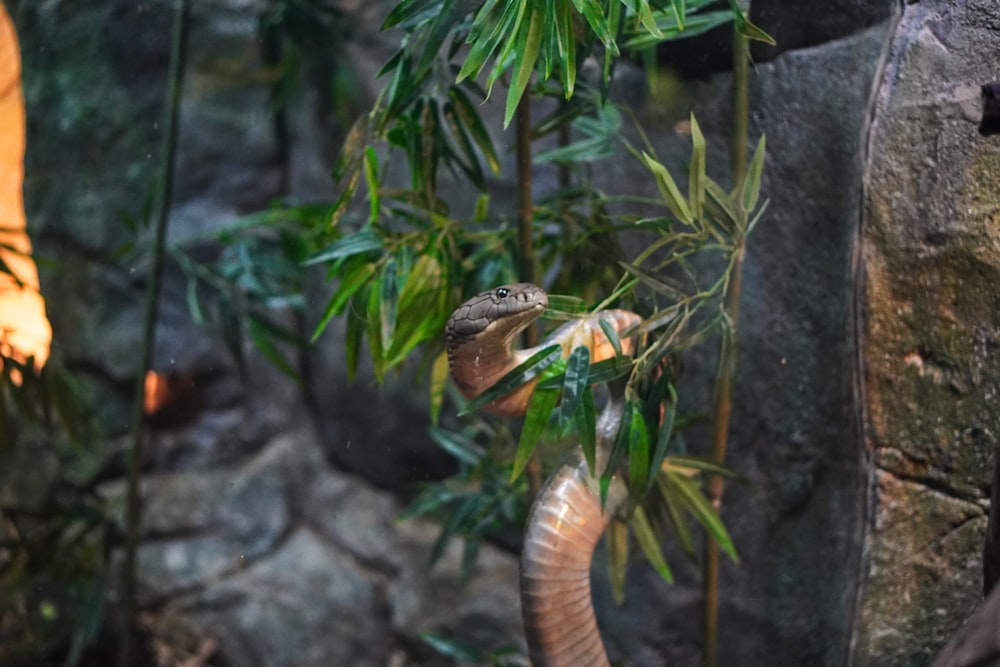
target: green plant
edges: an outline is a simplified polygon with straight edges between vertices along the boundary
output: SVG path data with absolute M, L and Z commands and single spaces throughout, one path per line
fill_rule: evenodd
M 5 356 L 0 359 L 0 458 L 2 465 L 0 503 L 0 661 L 4 664 L 77 664 L 103 628 L 105 621 L 105 582 L 108 574 L 110 545 L 114 538 L 111 509 L 95 488 L 105 459 L 104 443 L 71 375 L 53 359 L 38 373 L 30 360 L 23 362 Z
M 613 1 L 567 0 L 461 3 L 450 0 L 404 0 L 389 14 L 384 26 L 402 31 L 402 46 L 381 71 L 387 82 L 373 109 L 353 125 L 333 172 L 343 192 L 331 206 L 326 226 L 308 225 L 308 240 L 295 253 L 323 243 L 303 264 L 323 266 L 336 285 L 312 338 L 317 338 L 334 316 L 346 318 L 345 353 L 349 374 L 355 375 L 365 346 L 379 382 L 420 350 L 430 371 L 431 414 L 436 422 L 447 393 L 447 364 L 440 345 L 444 321 L 463 296 L 499 283 L 545 275 L 547 286 L 599 301 L 597 309 L 625 301 L 641 312 L 647 344 L 634 355 L 594 364 L 579 350 L 563 363 L 545 351 L 510 375 L 507 386 L 528 373 L 543 376 L 517 443 L 491 420 L 478 421 L 469 435 L 435 430 L 433 436 L 463 462 L 460 476 L 424 490 L 410 513 L 449 510 L 438 548 L 457 535 L 465 539 L 467 565 L 484 535 L 515 514 L 511 504 L 523 469 L 538 470 L 536 448 L 541 441 L 577 436 L 593 458 L 595 401 L 590 385 L 622 378 L 627 406 L 612 458 L 627 457 L 633 500 L 632 531 L 649 560 L 665 578 L 671 575 L 659 546 L 663 530 L 672 530 L 686 550 L 694 554 L 688 516 L 707 529 L 714 541 L 735 558 L 735 550 L 704 487 L 706 480 L 728 474 L 720 463 L 680 456 L 670 450 L 676 434 L 676 374 L 669 372 L 677 355 L 735 322 L 725 297 L 733 295 L 745 238 L 760 217 L 759 190 L 764 154 L 762 140 L 746 174 L 728 191 L 707 176 L 704 140 L 694 118 L 686 194 L 648 145 L 635 147 L 608 92 L 618 59 L 730 21 L 748 38 L 766 38 L 736 6 L 712 11 L 708 0 Z M 479 112 L 498 81 L 507 85 L 502 125 L 514 123 L 519 202 L 516 210 L 491 194 L 502 164 L 491 125 Z M 587 168 L 624 150 L 643 164 L 660 191 L 660 199 L 601 191 L 589 180 Z M 531 142 L 557 136 L 559 146 L 535 154 L 536 162 L 553 162 L 560 166 L 560 188 L 535 202 L 532 195 Z M 243 281 L 232 301 L 266 306 L 275 284 Z M 618 233 L 648 233 L 649 247 L 629 262 L 617 248 Z M 621 583 L 628 537 L 619 526 L 611 534 L 613 581 Z M 555 296 L 550 317 L 566 319 L 582 311 L 585 300 Z M 449 201 L 448 179 L 473 185 L 479 196 Z M 531 100 L 555 98 L 539 122 L 529 123 Z M 663 213 L 639 216 L 618 212 L 631 206 Z M 589 79 L 580 73 L 587 59 L 601 66 Z M 506 390 L 503 379 L 482 401 Z M 209 283 L 211 274 L 202 274 L 193 284 Z M 222 282 L 240 283 L 221 270 Z

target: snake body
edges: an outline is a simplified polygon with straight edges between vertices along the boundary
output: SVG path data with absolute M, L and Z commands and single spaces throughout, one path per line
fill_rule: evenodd
M 526 638 L 533 667 L 600 667 L 610 665 L 596 624 L 591 598 L 590 571 L 593 550 L 612 518 L 627 498 L 627 489 L 618 475 L 613 478 L 603 508 L 597 480 L 592 476 L 579 445 L 546 481 L 529 514 L 521 560 L 521 600 Z M 453 379 L 466 398 L 474 398 L 542 347 L 558 342 L 566 355 L 579 345 L 589 346 L 593 363 L 616 354 L 598 322 L 604 319 L 620 334 L 641 321 L 637 314 L 623 310 L 607 310 L 563 324 L 538 347 L 515 351 L 510 348 L 514 337 L 547 309 L 549 301 L 544 290 L 530 283 L 517 283 L 482 293 L 463 303 L 448 320 L 446 330 L 448 359 Z M 612 396 L 597 423 L 597 470 L 603 470 L 623 413 L 620 398 Z M 524 415 L 535 380 L 490 403 L 485 409 L 499 415 Z M 632 353 L 633 341 L 623 337 L 620 342 L 624 354 Z

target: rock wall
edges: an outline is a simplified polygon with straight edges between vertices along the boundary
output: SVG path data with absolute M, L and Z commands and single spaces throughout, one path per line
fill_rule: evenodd
M 753 70 L 752 133 L 769 137 L 764 189 L 772 204 L 750 243 L 745 284 L 742 350 L 732 433 L 732 465 L 752 483 L 728 487 L 725 512 L 743 560 L 723 567 L 721 665 L 924 665 L 974 606 L 980 593 L 979 550 L 987 510 L 986 487 L 998 425 L 995 405 L 1000 146 L 976 135 L 978 84 L 1000 77 L 1000 7 L 994 1 L 846 1 L 798 11 L 813 37 Z M 446 470 L 422 432 L 420 405 L 394 409 L 413 391 L 405 382 L 377 391 L 366 379 L 349 388 L 336 364 L 340 344 L 333 330 L 308 364 L 323 382 L 311 405 L 298 387 L 252 355 L 247 383 L 220 340 L 193 325 L 186 312 L 184 277 L 169 271 L 156 358 L 157 369 L 195 377 L 200 399 L 182 425 L 153 430 L 145 489 L 148 506 L 141 559 L 144 600 L 158 610 L 149 622 L 181 643 L 206 634 L 218 641 L 218 655 L 238 665 L 437 665 L 416 636 L 422 630 L 453 632 L 493 647 L 520 637 L 514 556 L 488 547 L 472 580 L 463 588 L 453 551 L 436 571 L 423 568 L 435 530 L 420 522 L 397 522 L 398 498 L 374 487 L 397 487 Z M 59 356 L 79 374 L 113 443 L 123 439 L 146 264 L 112 259 L 113 251 L 134 237 L 122 220 L 140 217 L 157 164 L 168 17 L 158 2 L 8 1 L 22 40 L 29 135 L 25 196 L 38 254 L 59 260 L 41 270 Z M 338 120 L 317 88 L 294 90 L 283 129 L 273 123 L 270 94 L 274 71 L 262 58 L 256 18 L 267 2 L 216 0 L 195 3 L 170 239 L 176 243 L 267 206 L 275 196 L 311 201 L 332 197 L 327 172 L 337 149 Z M 612 652 L 637 667 L 695 663 L 699 644 L 697 571 L 675 558 L 678 583 L 669 587 L 640 565 L 630 571 L 625 607 L 617 608 L 597 576 L 598 609 Z M 720 178 L 727 168 L 729 75 L 721 74 L 683 86 L 710 142 L 709 165 Z M 373 37 L 381 13 L 344 3 L 361 38 L 341 45 L 359 82 L 349 103 L 364 108 L 388 44 Z M 652 138 L 670 168 L 682 169 L 689 139 L 664 128 Z M 787 2 L 754 2 L 760 21 L 783 16 L 773 32 L 790 34 Z M 606 187 L 644 182 L 645 173 L 626 160 Z M 674 118 L 655 108 L 642 111 L 653 126 L 671 128 L 690 111 L 681 107 Z M 692 381 L 708 388 L 714 368 L 702 359 L 692 359 Z
M 1000 406 L 997 402 L 1000 278 L 1000 141 L 978 135 L 980 85 L 1000 77 L 1000 5 L 990 0 L 973 0 L 962 3 L 926 1 L 908 5 L 892 42 L 892 50 L 875 109 L 865 184 L 863 243 L 865 404 L 868 418 L 867 444 L 873 473 L 872 523 L 867 538 L 868 559 L 858 625 L 856 665 L 925 665 L 981 599 L 982 567 L 980 552 L 986 524 L 990 475 L 1000 427 Z

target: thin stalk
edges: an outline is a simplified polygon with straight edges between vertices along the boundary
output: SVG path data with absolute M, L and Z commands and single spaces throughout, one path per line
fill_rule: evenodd
M 712 459 L 716 464 L 725 465 L 731 411 L 732 389 L 735 377 L 738 345 L 738 321 L 745 250 L 745 239 L 740 235 L 733 259 L 726 299 L 726 316 L 728 320 L 724 329 L 714 396 L 713 415 L 713 440 Z M 749 88 L 748 84 L 749 72 L 747 53 L 747 39 L 734 29 L 733 48 L 733 106 L 731 159 L 733 182 L 738 185 L 745 178 L 747 159 Z M 718 622 L 719 570 L 720 553 L 718 545 L 711 535 L 706 535 L 703 580 L 703 667 L 717 667 Z M 707 482 L 706 495 L 716 511 L 721 511 L 724 482 L 722 476 L 710 476 Z M 749 13 L 749 0 L 743 10 Z
M 518 194 L 518 242 L 520 266 L 520 281 L 535 283 L 535 250 L 533 242 L 533 215 L 530 96 L 524 93 L 515 112 L 517 188 Z M 525 469 L 530 492 L 533 498 L 540 491 L 542 483 L 541 461 L 536 449 Z M 527 348 L 538 344 L 538 330 L 535 325 L 526 329 L 523 335 L 523 342 Z
M 130 667 L 136 663 L 134 634 L 136 627 L 137 605 L 137 582 L 136 559 L 139 525 L 141 517 L 140 480 L 144 448 L 143 407 L 145 396 L 145 374 L 152 364 L 159 295 L 166 251 L 166 239 L 173 182 L 178 122 L 187 36 L 189 0 L 175 0 L 168 79 L 168 93 L 161 152 L 161 163 L 158 178 L 154 245 L 152 250 L 151 269 L 146 291 L 140 363 L 137 370 L 131 417 L 132 442 L 127 454 L 127 483 L 124 528 L 124 556 L 121 572 L 121 610 L 119 667 Z

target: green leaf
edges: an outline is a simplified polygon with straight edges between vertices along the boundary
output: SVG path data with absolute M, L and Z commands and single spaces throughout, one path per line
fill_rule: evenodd
M 381 237 L 371 226 L 366 226 L 356 232 L 341 238 L 305 262 L 306 266 L 347 258 L 359 254 L 383 249 L 383 242 Z
M 732 470 L 724 466 L 702 457 L 683 455 L 672 455 L 666 459 L 669 463 L 674 466 L 694 469 L 699 471 L 732 479 L 738 479 L 739 475 Z
M 549 319 L 555 312 L 555 319 L 572 319 L 586 311 L 586 304 L 582 298 L 566 295 L 559 295 L 549 294 L 548 299 L 549 307 L 542 316 Z
M 443 404 L 445 388 L 446 388 L 449 375 L 449 363 L 446 352 L 441 352 L 435 359 L 432 365 L 430 380 L 430 415 L 431 423 L 435 425 L 439 422 L 440 412 Z
M 622 604 L 624 597 L 625 579 L 628 562 L 628 531 L 626 525 L 619 521 L 613 520 L 608 526 L 606 534 L 606 543 L 608 558 L 609 577 L 612 587 L 613 596 L 617 604 Z
M 683 27 L 677 24 L 676 18 L 672 15 L 661 12 L 656 13 L 656 21 L 663 37 L 657 37 L 644 32 L 639 32 L 625 41 L 624 46 L 631 50 L 644 50 L 653 47 L 662 42 L 667 41 L 691 38 L 705 33 L 732 20 L 732 15 L 730 11 L 721 10 L 712 12 L 706 12 L 688 17 Z
M 484 156 L 491 171 L 495 174 L 499 174 L 501 170 L 501 165 L 490 135 L 480 115 L 464 92 L 457 85 L 449 88 L 448 94 L 455 111 L 465 130 L 476 144 Z
M 648 0 L 621 0 L 624 5 L 630 10 L 631 15 L 637 18 L 641 26 L 653 37 L 657 39 L 662 39 L 663 35 L 656 23 L 651 7 Z
M 423 14 L 429 17 L 436 15 L 437 11 L 441 4 L 441 0 L 402 0 L 392 11 L 382 24 L 380 30 L 386 30 L 397 25 L 403 24 Z
M 309 342 L 315 342 L 325 329 L 331 319 L 342 314 L 345 307 L 353 295 L 364 286 L 375 272 L 376 264 L 371 262 L 357 262 L 351 264 L 349 269 L 340 282 L 336 291 L 332 296 L 325 309 L 323 315 Z
M 684 500 L 687 508 L 716 541 L 721 549 L 731 557 L 735 563 L 739 561 L 734 545 L 719 515 L 703 494 L 697 483 L 693 480 L 668 470 L 666 473 L 674 486 Z
M 776 44 L 775 40 L 765 32 L 750 22 L 736 0 L 729 0 L 730 6 L 736 26 L 737 31 L 742 35 L 748 39 L 761 41 L 772 45 Z
M 723 190 L 717 183 L 710 179 L 706 179 L 705 185 L 708 196 L 708 203 L 714 204 L 717 209 L 712 211 L 712 216 L 718 224 L 723 224 L 727 234 L 731 234 L 742 226 L 744 217 L 730 195 Z
M 381 317 L 382 313 L 380 296 L 382 275 L 375 280 L 369 292 L 366 306 L 367 316 L 367 333 L 369 341 L 369 349 L 376 381 L 381 384 L 385 370 L 385 357 L 383 343 L 389 336 L 384 329 Z
M 563 423 L 573 420 L 576 412 L 580 406 L 584 391 L 589 386 L 590 350 L 587 346 L 578 346 L 572 350 L 566 361 L 566 367 L 563 375 L 562 398 L 560 409 Z
M 400 514 L 400 519 L 407 519 L 417 516 L 429 514 L 459 497 L 457 493 L 448 487 L 441 484 L 434 484 L 428 486 L 412 500 Z
M 669 396 L 667 400 L 658 401 L 657 405 L 662 406 L 662 413 L 657 434 L 656 444 L 650 462 L 650 468 L 651 474 L 644 489 L 648 490 L 656 476 L 666 455 L 672 433 L 676 412 L 676 404 L 677 398 L 675 390 L 669 380 L 661 379 L 661 383 L 666 386 Z
M 706 166 L 706 146 L 704 137 L 697 122 L 695 115 L 692 113 L 690 118 L 692 142 L 693 146 L 689 171 L 689 204 L 695 219 L 702 219 L 705 196 Z
M 656 486 L 663 501 L 655 505 L 666 514 L 666 519 L 670 524 L 671 528 L 679 543 L 686 553 L 692 556 L 696 553 L 693 537 L 682 510 L 685 505 L 683 498 L 678 494 L 669 478 L 664 472 L 655 477 Z
M 605 16 L 601 3 L 596 0 L 572 0 L 576 10 L 582 15 L 605 48 L 615 56 L 619 55 L 618 49 L 615 43 L 614 33 L 611 29 Z M 618 4 L 617 0 L 611 4 Z
M 765 156 L 765 138 L 763 135 L 758 143 L 744 179 L 742 190 L 741 201 L 744 211 L 749 214 L 753 211 L 757 204 L 759 198 L 763 168 Z
M 269 334 L 270 328 L 259 316 L 250 315 L 248 319 L 248 328 L 251 338 L 258 349 L 271 363 L 283 373 L 294 380 L 299 381 L 299 374 L 283 356 L 277 348 Z
M 536 388 L 529 400 L 528 407 L 522 427 L 518 445 L 514 460 L 511 478 L 512 482 L 518 478 L 531 457 L 543 431 L 549 420 L 559 398 L 560 390 L 552 389 L 542 389 Z
M 414 71 L 416 78 L 421 79 L 427 74 L 438 55 L 445 41 L 460 18 L 461 9 L 456 7 L 456 0 L 443 0 L 429 29 L 422 31 L 423 42 L 421 55 Z
M 649 437 L 645 420 L 643 418 L 640 403 L 630 400 L 626 405 L 626 410 L 631 410 L 632 416 L 630 423 L 628 462 L 629 466 L 629 488 L 637 490 L 646 488 L 650 473 L 650 466 Z
M 565 99 L 570 99 L 574 94 L 577 71 L 577 44 L 574 33 L 573 13 L 570 9 L 567 0 L 558 0 L 557 6 L 561 9 L 556 18 L 556 28 L 561 37 L 560 46 L 562 56 L 561 60 L 560 69 Z
M 661 545 L 642 507 L 637 505 L 632 515 L 630 523 L 637 540 L 649 562 L 665 581 L 672 584 L 673 580 L 672 573 L 664 557 Z
M 619 261 L 619 264 L 630 274 L 637 278 L 645 285 L 656 292 L 665 296 L 675 301 L 683 301 L 687 296 L 683 290 L 672 285 L 664 279 L 659 278 L 648 271 L 638 266 L 628 263 Z
M 398 325 L 394 333 L 393 342 L 387 351 L 387 359 L 390 367 L 394 367 L 403 361 L 417 345 L 427 340 L 439 337 L 447 316 L 447 278 L 445 274 L 445 265 L 434 252 L 424 252 L 413 267 L 399 296 L 397 320 Z
M 433 440 L 447 452 L 461 462 L 469 466 L 476 466 L 486 453 L 484 449 L 473 441 L 461 434 L 436 427 L 430 427 L 427 432 Z
M 631 436 L 631 420 L 633 412 L 627 404 L 622 411 L 622 418 L 610 452 L 606 468 L 602 472 L 600 480 L 600 490 L 602 506 L 605 502 L 612 477 L 616 474 L 622 457 L 628 449 Z
M 190 277 L 187 282 L 186 289 L 186 301 L 189 312 L 194 323 L 200 326 L 204 324 L 205 320 L 204 314 L 201 307 L 198 292 L 198 279 L 195 277 Z
M 599 319 L 598 323 L 607 338 L 613 349 L 616 357 L 622 357 L 622 348 L 618 333 L 611 324 L 611 323 L 604 319 Z
M 539 55 L 545 22 L 543 3 L 532 0 L 527 26 L 522 26 L 518 36 L 518 42 L 515 58 L 515 69 L 507 98 L 504 119 L 504 128 L 508 127 L 529 82 Z
M 364 171 L 369 198 L 370 210 L 369 222 L 374 223 L 378 220 L 378 215 L 380 207 L 380 200 L 379 195 L 380 187 L 380 183 L 378 175 L 378 158 L 376 152 L 372 147 L 368 147 L 365 152 L 364 159 Z
M 573 414 L 576 429 L 579 436 L 582 450 L 591 476 L 596 477 L 598 473 L 596 469 L 596 412 L 592 388 L 588 385 L 583 390 L 580 402 Z
M 454 660 L 461 664 L 482 664 L 483 658 L 482 652 L 472 645 L 458 640 L 429 632 L 420 634 L 421 639 L 437 652 Z
M 665 203 L 677 219 L 687 224 L 692 224 L 694 220 L 689 208 L 672 177 L 664 166 L 643 151 L 642 158 L 648 169 L 652 172 Z
M 472 412 L 511 392 L 518 387 L 535 379 L 549 366 L 562 356 L 562 348 L 558 343 L 547 346 L 535 353 L 501 378 L 495 384 L 471 401 L 459 412 L 459 416 L 463 416 Z
M 457 76 L 456 84 L 469 77 L 476 78 L 487 61 L 494 53 L 504 38 L 513 36 L 518 33 L 527 3 L 526 0 L 487 0 L 475 17 L 468 41 L 471 45 L 469 53 Z M 498 59 L 498 63 L 490 77 L 490 88 L 499 75 L 500 64 L 514 44 L 511 38 Z M 493 10 L 498 6 L 502 8 L 499 19 L 493 20 Z

